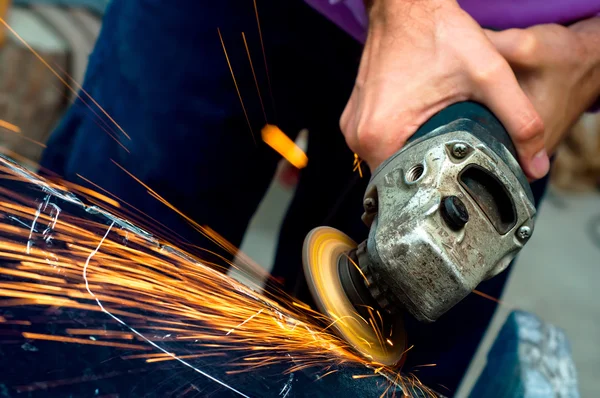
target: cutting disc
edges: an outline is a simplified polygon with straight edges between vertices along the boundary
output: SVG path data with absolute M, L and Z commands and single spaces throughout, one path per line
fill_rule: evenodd
M 357 247 L 356 243 L 350 238 L 339 230 L 328 227 L 319 227 L 312 230 L 305 239 L 303 250 L 303 262 L 305 275 L 313 297 L 320 311 L 331 319 L 333 327 L 340 336 L 360 353 L 374 362 L 383 365 L 392 366 L 400 364 L 401 360 L 406 349 L 406 338 L 401 314 L 394 316 L 386 313 L 375 305 L 359 309 L 349 298 L 344 289 L 339 270 L 341 258 L 347 258 L 349 252 Z

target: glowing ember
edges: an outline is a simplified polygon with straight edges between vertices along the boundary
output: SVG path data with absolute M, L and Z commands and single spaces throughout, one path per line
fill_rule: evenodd
M 288 137 L 276 126 L 268 124 L 262 129 L 262 137 L 263 141 L 284 157 L 287 161 L 297 168 L 300 169 L 306 167 L 308 159 L 305 153 Z

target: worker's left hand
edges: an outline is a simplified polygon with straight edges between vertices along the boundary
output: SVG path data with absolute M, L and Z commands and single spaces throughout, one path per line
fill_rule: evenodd
M 505 57 L 513 69 L 521 86 L 542 119 L 545 127 L 545 143 L 548 153 L 552 153 L 569 130 L 600 95 L 600 18 L 592 18 L 567 27 L 553 24 L 536 26 L 526 29 L 511 29 L 499 32 L 487 31 L 488 36 L 501 55 Z

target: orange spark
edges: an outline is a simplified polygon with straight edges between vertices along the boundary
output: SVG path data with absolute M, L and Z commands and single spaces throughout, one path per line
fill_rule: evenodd
M 375 377 L 381 377 L 380 375 L 376 374 L 367 374 L 365 375 L 353 375 L 352 378 L 355 379 L 359 379 Z
M 22 44 L 26 46 L 31 53 L 70 91 L 78 98 L 87 105 L 86 101 L 79 94 L 47 61 L 12 28 L 4 19 L 0 17 L 0 23 L 10 31 Z M 101 111 L 128 139 L 129 137 L 125 132 L 107 112 L 75 81 L 76 85 Z M 115 141 L 127 151 L 127 150 L 119 140 L 111 134 L 109 134 Z M 88 104 L 88 108 L 94 112 L 92 108 Z
M 134 350 L 149 350 L 152 348 L 147 346 L 103 341 L 92 340 L 80 338 L 76 338 L 65 336 L 48 335 L 44 334 L 24 332 L 22 334 L 24 338 L 30 339 L 52 341 L 81 344 L 85 345 L 89 345 L 106 346 Z
M 31 326 L 32 323 L 30 321 L 24 320 L 8 320 L 3 322 L 6 325 L 10 324 L 11 325 L 16 325 Z
M 404 351 L 403 351 L 402 355 L 406 354 L 408 352 L 413 349 L 414 345 L 411 345 L 411 346 Z
M 0 119 L 0 127 L 11 131 L 17 133 L 21 133 L 21 129 L 17 126 L 6 121 Z
M 276 126 L 268 124 L 262 129 L 262 137 L 263 141 L 284 157 L 292 165 L 299 169 L 305 168 L 309 160 L 303 150 L 300 148 Z
M 334 373 L 338 372 L 338 370 L 334 370 L 336 369 L 329 371 L 323 374 L 318 376 L 316 379 L 317 381 L 322 379 Z
M 145 353 L 143 354 L 139 354 L 122 356 L 121 358 L 126 359 L 144 359 L 155 358 L 170 357 L 175 354 L 171 353 Z
M 271 82 L 266 55 L 264 44 L 261 27 L 256 0 L 253 0 L 256 20 L 257 21 L 257 25 L 262 51 L 263 58 L 265 69 L 267 80 L 273 111 L 276 113 L 275 105 Z
M 503 305 L 503 302 L 500 300 L 478 290 L 473 290 L 473 294 L 474 293 L 480 296 L 497 303 L 501 305 Z
M 245 47 L 250 65 L 255 84 L 259 98 L 259 99 L 264 117 L 265 121 L 266 124 L 267 122 L 267 117 L 260 90 L 257 79 L 249 49 L 246 39 L 245 33 L 243 32 L 242 31 L 242 36 Z
M 354 153 L 354 157 L 353 170 L 354 171 L 358 170 L 361 178 L 363 177 L 361 165 L 362 163 L 362 159 L 360 159 L 356 153 Z
M 46 149 L 46 145 L 43 143 L 21 134 L 21 130 L 19 127 L 9 123 L 3 120 L 0 120 L 0 127 L 2 127 L 11 132 L 16 133 L 18 134 L 20 138 L 30 142 L 39 146 Z
M 66 181 L 63 181 L 63 184 L 72 189 L 76 190 L 80 193 L 96 198 L 116 208 L 120 208 L 120 203 L 110 198 L 91 189 L 82 186 L 77 184 Z
M 230 70 L 235 87 L 237 93 L 247 122 L 249 128 L 251 133 L 251 135 L 255 145 L 256 145 L 256 141 L 246 109 L 241 95 L 237 81 L 235 77 L 225 45 L 224 41 L 222 37 L 221 32 L 219 28 L 217 28 L 218 33 L 222 46 L 226 59 L 228 66 Z
M 176 356 L 176 358 L 183 359 L 193 359 L 211 357 L 226 357 L 226 353 L 220 352 L 222 353 L 206 353 L 196 354 L 182 355 Z M 163 355 L 165 356 L 149 358 L 145 361 L 148 363 L 151 363 L 169 361 L 175 359 L 175 356 Z

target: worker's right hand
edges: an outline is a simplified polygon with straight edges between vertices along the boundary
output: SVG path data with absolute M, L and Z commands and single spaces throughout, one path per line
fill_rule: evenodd
M 347 143 L 373 170 L 403 146 L 407 139 L 428 119 L 443 108 L 460 101 L 473 100 L 486 105 L 503 123 L 515 143 L 522 167 L 530 179 L 542 178 L 548 171 L 549 163 L 544 147 L 543 123 L 533 106 L 520 87 L 508 63 L 497 51 L 478 24 L 452 0 L 375 0 L 369 12 L 369 30 L 355 86 L 340 122 Z

